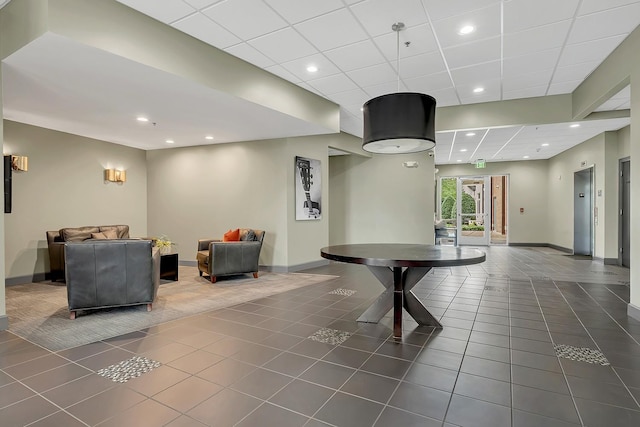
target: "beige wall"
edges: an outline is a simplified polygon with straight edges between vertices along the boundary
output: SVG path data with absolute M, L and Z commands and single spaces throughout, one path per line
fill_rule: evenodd
M 618 131 L 618 158 L 620 159 L 625 158 L 630 156 L 631 144 L 631 134 L 630 126 L 626 126 Z
M 5 277 L 10 278 L 26 277 L 49 272 L 48 256 L 45 231 L 75 226 L 113 224 L 129 224 L 131 236 L 144 236 L 147 232 L 147 214 L 146 207 L 147 175 L 144 151 L 64 133 L 4 120 L 4 153 L 24 155 L 29 157 L 29 172 L 13 173 L 13 208 L 11 214 L 5 214 Z M 127 182 L 121 185 L 103 182 L 103 170 L 108 167 L 124 168 L 127 173 Z
M 289 266 L 297 266 L 316 261 L 321 261 L 320 249 L 329 244 L 329 222 L 330 218 L 329 187 L 329 167 L 327 143 L 333 136 L 308 137 L 292 138 L 287 140 L 287 161 L 285 165 L 287 173 L 286 189 L 287 199 L 286 211 L 287 223 L 287 249 Z M 314 184 L 318 183 L 320 178 L 322 186 L 321 211 L 322 217 L 318 220 L 295 220 L 296 203 L 304 202 L 295 199 L 295 184 L 301 179 L 298 170 L 293 167 L 296 155 L 321 161 L 321 167 L 320 176 L 316 171 L 312 171 Z
M 374 155 L 368 158 L 353 155 L 332 157 L 329 161 L 330 232 L 329 237 L 330 244 L 383 242 L 424 243 L 433 244 L 434 178 L 433 158 L 424 153 L 401 155 Z M 420 167 L 411 169 L 403 167 L 403 161 L 417 160 Z
M 293 161 L 287 161 L 287 139 L 280 139 L 151 151 L 147 151 L 148 185 L 148 229 L 151 236 L 167 234 L 177 245 L 181 260 L 196 261 L 197 240 L 205 238 L 220 238 L 229 229 L 248 227 L 267 230 L 260 260 L 261 265 L 288 266 L 287 237 L 287 195 L 286 188 L 289 170 L 293 171 Z
M 3 254 L 0 258 L 0 330 L 3 330 L 7 328 L 8 322 L 6 315 L 5 292 L 5 266 L 6 242 L 4 234 L 4 227 L 6 214 L 4 214 L 3 219 L 0 223 L 0 242 L 2 242 Z M 0 147 L 4 151 L 4 125 L 3 120 L 0 120 Z M 2 113 L 2 85 L 0 84 L 0 113 Z M 2 82 L 2 68 L 0 65 L 0 83 Z M 3 163 L 2 169 L 4 174 L 4 161 Z

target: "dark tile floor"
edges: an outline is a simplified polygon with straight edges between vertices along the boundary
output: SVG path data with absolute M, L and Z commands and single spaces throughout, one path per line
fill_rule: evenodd
M 383 289 L 364 266 L 333 264 L 309 272 L 338 275 L 335 280 L 216 311 L 209 312 L 85 346 L 52 353 L 6 331 L 0 333 L 0 426 L 205 426 L 377 426 L 517 426 L 640 426 L 640 323 L 626 316 L 629 291 L 627 270 L 593 261 L 577 260 L 547 248 L 487 247 L 487 262 L 479 265 L 434 270 L 413 289 L 445 327 L 441 331 L 418 326 L 406 316 L 403 342 L 393 341 L 388 316 L 378 324 L 359 324 L 354 320 Z M 156 361 L 161 365 L 126 382 L 113 382 L 96 372 L 128 359 L 112 373 L 119 379 L 140 373 Z

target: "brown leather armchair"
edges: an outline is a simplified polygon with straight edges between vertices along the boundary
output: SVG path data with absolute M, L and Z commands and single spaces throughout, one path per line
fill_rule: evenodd
M 240 229 L 240 241 L 226 242 L 216 239 L 202 239 L 198 240 L 197 262 L 200 276 L 206 274 L 210 277 L 211 283 L 215 283 L 217 276 L 233 275 L 237 274 L 252 273 L 255 278 L 258 278 L 259 258 L 265 232 L 261 230 L 251 229 Z

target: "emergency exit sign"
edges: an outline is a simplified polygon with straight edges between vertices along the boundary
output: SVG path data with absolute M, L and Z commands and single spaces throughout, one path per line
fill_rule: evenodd
M 475 163 L 475 168 L 485 168 L 486 166 L 486 161 L 483 159 L 477 159 Z

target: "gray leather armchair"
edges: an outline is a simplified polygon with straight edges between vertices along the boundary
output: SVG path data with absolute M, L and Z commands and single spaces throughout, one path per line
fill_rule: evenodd
M 111 307 L 145 304 L 150 312 L 160 283 L 160 254 L 158 249 L 152 247 L 151 240 L 89 240 L 91 241 L 66 243 L 64 252 L 66 269 L 65 268 L 69 310 L 71 319 L 75 319 L 77 310 L 97 309 Z
M 204 239 L 198 240 L 198 246 L 197 259 L 200 276 L 207 274 L 210 278 L 211 283 L 215 283 L 217 276 L 231 275 L 249 273 L 253 273 L 254 278 L 258 278 L 259 258 L 265 232 L 261 230 L 251 229 L 240 229 L 240 241 L 234 242 L 223 242 L 217 239 Z
M 103 226 L 87 226 L 71 228 L 66 228 L 56 231 L 46 231 L 50 266 L 50 281 L 65 280 L 65 259 L 64 246 L 66 242 L 75 242 L 87 240 L 92 238 L 92 233 L 98 233 L 110 230 L 115 231 L 118 239 L 125 239 L 129 238 L 129 225 L 107 225 Z

